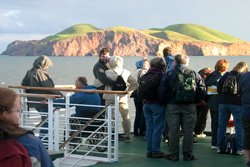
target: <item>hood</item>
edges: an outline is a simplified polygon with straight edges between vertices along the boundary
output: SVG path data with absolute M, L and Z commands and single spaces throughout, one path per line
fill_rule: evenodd
M 143 67 L 144 61 L 142 60 L 140 60 L 135 63 L 137 69 L 142 69 Z
M 109 60 L 109 64 L 111 68 L 111 69 L 118 68 L 122 68 L 123 66 L 123 58 L 119 56 L 112 56 Z
M 33 68 L 38 69 L 46 70 L 47 69 L 52 66 L 53 66 L 53 64 L 49 57 L 44 55 L 43 56 L 39 56 L 34 62 L 33 64 Z

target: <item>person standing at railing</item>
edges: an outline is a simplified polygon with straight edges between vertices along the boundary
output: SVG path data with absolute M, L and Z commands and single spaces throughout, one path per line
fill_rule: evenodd
M 70 104 L 77 104 L 91 105 L 95 105 L 100 106 L 101 104 L 101 99 L 98 93 L 97 93 L 78 92 L 77 92 L 70 96 Z M 96 113 L 100 111 L 100 108 L 98 107 L 82 106 L 78 106 L 76 105 L 76 110 L 75 108 L 76 113 L 75 116 L 78 117 L 88 117 L 92 118 Z M 76 80 L 75 85 L 76 89 L 81 89 L 96 90 L 96 87 L 92 85 L 88 85 L 86 77 L 78 77 Z M 56 99 L 55 98 L 54 103 L 61 103 L 65 104 L 65 99 Z M 56 104 L 56 107 L 64 106 L 66 105 L 62 105 Z
M 105 89 L 105 85 L 113 85 L 114 83 L 114 81 L 107 77 L 106 76 L 105 71 L 109 69 L 110 69 L 109 62 L 110 55 L 109 54 L 109 50 L 106 48 L 102 48 L 99 54 L 99 58 L 98 62 L 94 65 L 93 72 L 95 78 L 94 83 L 98 90 L 103 90 Z M 102 105 L 105 105 L 105 100 L 103 98 L 103 94 L 100 94 L 101 99 L 102 101 Z
M 138 91 L 136 90 L 129 96 L 134 98 L 135 111 L 136 109 L 134 124 L 134 136 L 145 136 L 146 131 L 146 127 L 144 114 L 143 111 L 143 99 L 141 99 L 138 95 Z M 137 79 L 137 83 L 139 83 L 141 77 L 147 72 L 150 67 L 150 65 L 149 61 L 147 57 L 144 57 L 143 59 L 136 62 L 135 64 L 137 69 L 136 70 L 134 74 L 134 78 Z
M 169 129 L 169 153 L 165 158 L 172 161 L 179 161 L 180 147 L 179 141 L 180 139 L 180 126 L 183 132 L 182 152 L 184 161 L 190 161 L 196 159 L 193 153 L 193 131 L 195 126 L 196 118 L 196 103 L 198 102 L 205 103 L 206 91 L 204 82 L 199 74 L 193 70 L 188 68 L 188 63 L 189 59 L 187 55 L 177 54 L 174 58 L 175 65 L 174 69 L 167 72 L 162 79 L 158 90 L 159 92 L 159 98 L 166 101 L 166 116 Z
M 20 99 L 18 95 L 12 90 L 7 88 L 0 88 L 0 143 L 7 140 L 13 140 L 22 145 L 27 151 L 31 161 L 31 165 L 34 167 L 39 167 L 37 166 L 46 167 L 52 167 L 54 166 L 50 157 L 46 149 L 40 139 L 35 136 L 34 136 L 32 132 L 28 132 L 24 129 L 20 127 L 20 110 L 21 112 L 20 105 Z M 16 154 L 16 159 L 12 159 L 14 160 L 7 162 L 13 164 L 8 164 L 8 166 L 16 166 L 14 167 L 21 166 L 23 167 L 24 158 L 21 162 L 23 163 L 14 164 L 12 163 L 18 161 L 18 156 L 21 154 L 17 155 Z M 5 150 L 1 147 L 0 152 L 4 151 L 7 155 L 7 150 Z M 0 164 L 0 166 L 2 165 L 4 164 Z
M 250 72 L 246 72 L 240 77 L 239 84 L 241 97 L 242 107 L 243 105 L 242 122 L 244 130 L 243 144 L 244 154 L 245 152 L 246 167 L 250 167 L 250 83 L 249 85 L 250 77 Z
M 54 83 L 52 78 L 50 76 L 47 71 L 48 68 L 53 66 L 52 62 L 48 56 L 42 55 L 44 56 L 39 56 L 33 63 L 33 67 L 29 70 L 27 72 L 25 76 L 22 81 L 22 86 L 41 87 L 54 87 Z M 29 97 L 28 100 L 37 102 L 39 103 L 28 103 L 28 107 L 30 108 L 34 108 L 39 112 L 44 113 L 48 113 L 48 108 L 47 104 L 42 104 L 39 102 L 44 100 L 46 99 L 35 97 Z M 33 90 L 29 90 L 25 92 L 27 93 L 42 94 L 53 94 L 60 95 L 62 94 L 58 91 L 53 91 Z M 46 130 L 40 130 L 40 134 L 46 135 L 49 132 Z M 49 124 L 45 123 L 41 126 L 44 128 L 47 128 Z M 45 117 L 47 116 L 42 116 L 42 121 L 47 118 Z
M 119 56 L 112 56 L 109 60 L 109 64 L 111 68 L 111 69 L 105 71 L 106 76 L 111 79 L 111 80 L 116 81 L 119 75 L 122 77 L 126 84 L 126 90 L 124 91 L 127 91 L 129 95 L 138 87 L 138 84 L 135 78 L 131 75 L 130 71 L 127 70 L 123 68 L 123 58 Z M 130 140 L 131 120 L 130 121 L 129 111 L 128 100 L 128 96 L 127 94 L 125 95 L 120 95 L 119 98 L 119 111 L 123 119 L 122 124 L 124 132 L 124 141 L 129 142 Z M 115 95 L 113 94 L 104 94 L 103 97 L 105 100 L 105 105 L 114 104 L 115 100 Z M 112 86 L 110 85 L 105 85 L 105 90 L 112 90 Z
M 237 151 L 236 154 L 241 155 L 244 153 L 243 150 L 243 128 L 241 119 L 243 111 L 243 110 L 240 93 L 239 94 L 239 89 L 242 89 L 238 86 L 239 84 L 239 79 L 242 74 L 246 72 L 248 72 L 248 66 L 246 62 L 240 62 L 235 65 L 235 67 L 231 71 L 224 74 L 220 80 L 217 86 L 218 94 L 219 92 L 219 97 L 218 120 L 217 145 L 218 146 L 217 153 L 222 153 L 224 152 L 225 144 L 225 139 L 227 126 L 230 119 L 232 113 L 235 127 L 235 139 L 236 147 Z M 232 84 L 231 80 L 232 81 L 233 79 L 234 83 Z
M 215 65 L 214 70 L 205 80 L 205 84 L 207 88 L 207 104 L 209 108 L 210 112 L 211 120 L 211 149 L 216 150 L 217 150 L 217 140 L 218 122 L 218 111 L 219 97 L 217 89 L 217 86 L 220 79 L 228 69 L 229 65 L 229 64 L 228 60 L 224 59 L 221 59 L 217 61 Z

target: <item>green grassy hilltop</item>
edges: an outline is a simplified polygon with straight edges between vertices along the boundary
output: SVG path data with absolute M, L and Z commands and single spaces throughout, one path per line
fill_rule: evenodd
M 240 39 L 224 33 L 214 29 L 209 28 L 204 26 L 193 24 L 177 24 L 168 26 L 164 28 L 155 28 L 143 30 L 137 30 L 132 28 L 119 26 L 109 28 L 105 29 L 100 29 L 92 25 L 88 24 L 79 24 L 70 27 L 54 35 L 48 37 L 43 40 L 50 41 L 55 41 L 83 35 L 87 33 L 91 33 L 105 31 L 105 30 L 109 31 L 120 32 L 129 33 L 138 32 L 143 33 L 143 34 L 152 36 L 152 37 L 166 40 L 175 41 L 202 41 L 220 43 L 224 42 L 228 43 L 239 42 L 244 42 L 244 41 Z

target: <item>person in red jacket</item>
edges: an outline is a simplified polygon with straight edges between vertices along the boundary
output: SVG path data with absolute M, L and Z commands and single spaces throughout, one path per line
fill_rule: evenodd
M 9 144 L 11 140 L 22 145 L 26 149 L 31 160 L 32 166 L 50 167 L 54 166 L 50 157 L 46 149 L 40 139 L 24 129 L 20 127 L 20 115 L 21 117 L 20 110 L 20 100 L 19 95 L 12 90 L 7 88 L 0 87 L 0 141 L 1 145 L 5 145 L 5 141 L 8 140 Z M 15 160 L 5 163 L 14 163 L 20 161 L 20 154 L 18 150 L 17 151 L 13 151 L 18 153 Z M 3 167 L 17 167 L 21 164 L 17 163 L 18 164 L 9 164 Z M 7 150 L 0 147 L 0 152 L 4 151 L 2 155 L 6 153 L 9 148 Z M 0 156 L 0 160 L 4 158 L 4 156 Z M 19 148 L 14 144 L 12 145 Z M 2 164 L 1 160 L 0 164 Z
M 7 140 L 0 140 L 0 149 L 1 147 L 0 154 L 0 167 L 31 167 L 31 162 L 27 151 L 23 145 L 18 142 L 14 140 L 10 139 L 5 139 Z

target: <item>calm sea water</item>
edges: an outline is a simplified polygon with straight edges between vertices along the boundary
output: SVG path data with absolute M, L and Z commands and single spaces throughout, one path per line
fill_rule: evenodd
M 94 78 L 92 70 L 94 65 L 98 60 L 98 57 L 51 57 L 54 64 L 54 66 L 48 70 L 56 84 L 61 85 L 74 84 L 75 80 L 78 76 L 84 76 L 88 78 L 89 84 L 93 83 Z M 20 85 L 21 81 L 26 73 L 32 66 L 33 62 L 37 57 L 35 56 L 28 57 L 14 56 L 10 56 L 0 55 L 0 86 L 15 85 Z M 232 57 L 226 56 L 220 57 L 222 56 L 212 56 L 208 57 L 196 56 L 190 56 L 190 60 L 189 67 L 197 71 L 202 68 L 207 67 L 213 68 L 215 64 L 218 59 L 225 58 L 229 60 L 230 64 L 230 70 L 240 61 L 246 61 L 250 66 L 250 57 L 242 56 L 236 56 Z M 142 58 L 138 57 L 124 57 L 124 67 L 132 72 L 135 70 L 135 62 Z

